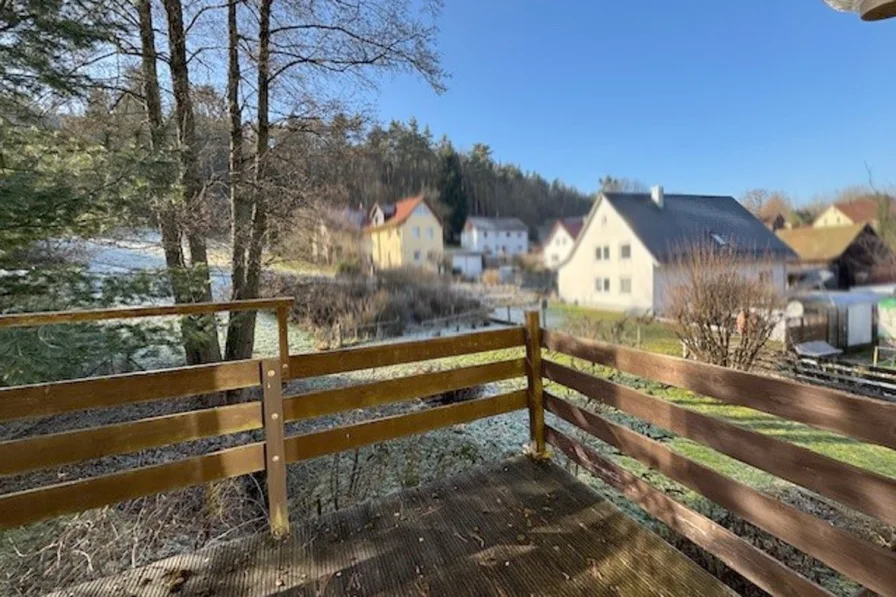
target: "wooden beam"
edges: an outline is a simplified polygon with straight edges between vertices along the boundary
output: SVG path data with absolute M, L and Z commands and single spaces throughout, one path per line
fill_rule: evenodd
M 676 453 L 657 442 L 545 392 L 545 405 L 548 411 L 676 481 L 690 488 L 742 518 L 867 587 L 887 597 L 896 597 L 896 552 L 889 551 L 865 541 L 852 534 L 769 496 Z
M 210 437 L 236 433 L 262 428 L 261 404 L 257 402 L 241 404 L 179 413 L 130 422 L 80 430 L 35 436 L 25 439 L 0 442 L 0 475 L 10 475 L 147 449 Z
M 414 375 L 383 381 L 378 381 L 339 388 L 319 391 L 288 397 L 284 400 L 284 413 L 286 421 L 305 419 L 361 408 L 367 408 L 384 404 L 436 395 L 445 392 L 521 376 L 525 374 L 525 359 L 515 359 L 443 371 Z
M 611 367 L 645 378 L 690 390 L 702 395 L 713 397 L 727 403 L 747 407 L 873 443 L 896 449 L 896 403 L 861 397 L 835 390 L 752 374 L 716 366 L 578 338 L 552 331 L 545 331 L 542 342 L 545 348 Z
M 288 503 L 286 480 L 286 466 L 284 446 L 284 424 L 280 359 L 267 359 L 261 362 L 260 374 L 263 391 L 264 432 L 265 436 L 265 469 L 267 482 L 269 515 L 272 535 L 277 539 L 285 538 L 289 534 Z
M 832 597 L 831 593 L 809 580 L 722 526 L 677 502 L 651 485 L 585 446 L 551 427 L 546 427 L 546 440 L 591 473 L 619 491 L 626 497 L 673 530 L 713 555 L 748 580 L 774 597 Z
M 91 378 L 79 380 L 0 388 L 0 421 L 47 416 L 69 412 L 178 397 L 183 397 L 258 386 L 258 361 L 244 360 L 155 371 Z
M 289 315 L 292 302 L 279 304 L 276 309 L 276 313 L 278 325 L 279 354 L 281 366 L 281 375 L 288 378 L 289 370 Z
M 407 342 L 392 343 L 360 348 L 354 348 L 296 355 L 290 358 L 290 378 L 305 378 L 394 365 L 427 360 L 524 346 L 525 341 L 522 327 L 507 329 L 479 332 L 454 336 Z
M 710 447 L 733 458 L 802 486 L 876 518 L 888 524 L 896 526 L 896 479 L 880 475 L 762 433 L 751 431 L 728 422 L 681 407 L 672 403 L 550 361 L 544 361 L 544 374 L 549 379 L 662 428 Z
M 531 448 L 536 456 L 541 457 L 545 455 L 543 392 L 541 342 L 541 330 L 538 311 L 526 311 L 526 367 Z
M 284 304 L 292 304 L 295 299 L 285 297 L 269 299 L 250 299 L 237 301 L 192 303 L 158 306 L 131 307 L 72 311 L 41 312 L 6 315 L 0 315 L 0 328 L 20 327 L 109 320 L 113 319 L 176 316 L 255 310 L 273 310 Z
M 260 471 L 264 469 L 264 443 L 258 442 L 215 452 L 196 457 L 163 464 L 132 469 L 126 471 L 17 492 L 0 496 L 0 528 L 10 528 L 65 514 L 77 513 L 127 500 Z
M 526 407 L 527 393 L 524 389 L 512 392 L 442 407 L 432 408 L 407 414 L 398 415 L 291 437 L 286 439 L 287 462 L 294 462 L 352 449 L 405 436 L 503 414 Z

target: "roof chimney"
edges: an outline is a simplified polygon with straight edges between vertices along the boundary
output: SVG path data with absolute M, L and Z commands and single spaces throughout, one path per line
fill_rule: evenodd
M 664 204 L 664 190 L 662 185 L 656 185 L 651 188 L 651 199 L 658 207 L 663 208 Z

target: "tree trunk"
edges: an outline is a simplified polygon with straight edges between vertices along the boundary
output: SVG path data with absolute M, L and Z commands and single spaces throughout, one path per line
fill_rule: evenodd
M 138 0 L 137 7 L 140 24 L 141 46 L 141 68 L 143 80 L 144 104 L 150 131 L 150 149 L 155 155 L 162 151 L 164 144 L 164 128 L 157 68 L 157 53 L 155 45 L 151 0 Z M 176 208 L 166 196 L 167 185 L 152 174 L 151 192 L 160 204 L 158 216 L 166 264 L 174 298 L 176 303 L 192 302 L 189 290 L 185 285 L 184 276 L 185 265 L 181 239 L 181 235 Z
M 239 282 L 243 283 L 239 291 L 242 298 L 256 298 L 259 292 L 263 249 L 267 226 L 267 214 L 264 184 L 265 180 L 265 167 L 270 137 L 269 107 L 270 69 L 270 27 L 272 0 L 261 0 L 259 11 L 259 36 L 257 78 L 257 123 L 253 194 L 254 209 L 252 215 L 248 247 L 245 253 L 245 275 Z M 228 336 L 228 358 L 247 358 L 251 355 L 254 343 L 255 312 L 248 312 L 243 316 L 234 320 L 229 329 Z M 239 281 L 234 276 L 234 282 Z M 237 292 L 236 285 L 233 292 Z
M 183 197 L 183 204 L 190 217 L 190 222 L 185 231 L 190 254 L 190 266 L 187 272 L 192 302 L 212 301 L 212 296 L 204 231 L 207 215 L 203 203 L 203 188 L 199 168 L 196 141 L 194 112 L 191 99 L 182 6 L 181 0 L 162 0 L 167 16 L 170 52 L 169 65 L 175 102 L 175 115 L 177 123 L 181 171 L 180 180 Z M 190 329 L 183 332 L 188 363 L 192 364 L 218 361 L 221 357 L 214 314 L 189 318 Z
M 231 0 L 228 4 L 228 72 L 227 89 L 228 111 L 230 123 L 229 176 L 231 212 L 232 269 L 231 274 L 231 300 L 240 300 L 248 297 L 246 290 L 247 255 L 251 236 L 253 204 L 241 185 L 243 173 L 243 144 L 242 117 L 239 99 L 240 69 L 238 47 L 239 38 L 237 4 L 239 0 Z M 252 313 L 243 312 L 232 315 L 229 323 L 225 351 L 225 356 L 228 360 L 244 358 L 251 356 L 254 337 L 250 336 L 254 326 L 254 317 L 252 327 L 242 322 Z

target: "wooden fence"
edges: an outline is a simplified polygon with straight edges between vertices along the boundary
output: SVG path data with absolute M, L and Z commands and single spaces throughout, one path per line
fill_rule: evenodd
M 881 595 L 896 595 L 896 552 L 885 549 L 668 449 L 665 445 L 569 402 L 546 390 L 543 406 L 549 412 L 677 482 L 697 492 L 736 515 Z M 896 480 L 829 457 L 785 441 L 691 410 L 547 359 L 542 364 L 543 377 L 593 399 L 824 496 L 890 525 L 896 525 Z M 692 391 L 727 403 L 747 407 L 893 449 L 896 448 L 896 404 L 849 395 L 835 390 L 774 379 L 617 346 L 583 340 L 545 330 L 542 345 L 549 350 Z M 551 425 L 545 428 L 544 439 L 672 529 L 715 556 L 738 573 L 772 595 L 830 595 L 827 591 L 715 522 L 677 502 L 648 483 Z
M 0 389 L 0 423 L 161 400 L 256 388 L 260 397 L 248 402 L 0 442 L 0 475 L 15 475 L 202 439 L 263 429 L 263 439 L 199 456 L 0 495 L 0 528 L 8 528 L 154 494 L 265 471 L 271 529 L 277 537 L 288 533 L 286 464 L 527 407 L 526 390 L 289 437 L 285 435 L 285 423 L 349 410 L 399 402 L 526 375 L 526 360 L 520 357 L 459 368 L 294 395 L 283 395 L 284 381 L 523 346 L 526 338 L 522 327 L 421 341 L 289 356 L 286 326 L 281 324 L 281 357 L 230 362 Z M 222 310 L 275 309 L 286 320 L 290 300 L 189 305 L 183 310 L 173 307 L 7 316 L 0 317 L 0 327 L 164 315 L 211 313 Z
M 287 464 L 465 422 L 528 408 L 533 453 L 545 458 L 548 442 L 639 506 L 773 596 L 826 595 L 830 593 L 709 518 L 677 502 L 636 475 L 561 431 L 555 420 L 563 420 L 700 494 L 750 523 L 881 595 L 896 596 L 896 554 L 668 449 L 660 443 L 561 398 L 542 385 L 544 379 L 566 387 L 896 527 L 896 480 L 843 462 L 765 434 L 755 432 L 563 365 L 555 355 L 567 355 L 861 440 L 896 450 L 896 405 L 831 390 L 580 339 L 539 328 L 538 313 L 531 312 L 523 326 L 450 337 L 272 358 L 0 389 L 0 422 L 243 388 L 260 388 L 258 400 L 91 428 L 0 442 L 0 475 L 10 475 L 237 432 L 263 430 L 261 440 L 186 459 L 0 495 L 0 529 L 139 497 L 252 473 L 265 472 L 272 532 L 279 537 L 289 532 L 286 480 Z M 289 436 L 284 423 L 414 399 L 526 375 L 525 390 Z M 526 355 L 488 363 L 285 396 L 283 382 L 440 358 L 525 347 Z M 545 411 L 557 419 L 545 422 Z

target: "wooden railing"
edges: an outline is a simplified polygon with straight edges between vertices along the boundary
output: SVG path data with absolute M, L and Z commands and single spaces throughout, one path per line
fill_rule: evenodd
M 0 529 L 158 493 L 264 471 L 272 532 L 278 536 L 288 533 L 286 466 L 292 463 L 528 407 L 533 454 L 544 457 L 549 443 L 655 517 L 771 595 L 830 595 L 824 589 L 708 517 L 676 501 L 635 474 L 563 431 L 566 422 L 709 499 L 737 516 L 882 595 L 896 595 L 896 554 L 716 471 L 608 418 L 559 397 L 553 385 L 543 389 L 543 380 L 557 384 L 802 487 L 896 527 L 896 479 L 857 467 L 805 448 L 678 405 L 563 364 L 553 355 L 566 355 L 687 390 L 896 450 L 896 405 L 839 392 L 585 340 L 540 329 L 537 313 L 528 313 L 525 326 L 440 338 L 272 358 L 0 389 L 0 423 L 172 398 L 258 388 L 256 398 L 248 402 L 0 442 L 0 475 L 15 475 L 207 438 L 262 430 L 245 443 L 199 456 L 0 495 Z M 289 436 L 289 423 L 355 409 L 376 407 L 522 376 L 527 378 L 527 389 Z M 481 364 L 297 394 L 283 392 L 287 381 L 506 349 L 519 351 Z M 556 418 L 545 425 L 545 410 Z M 289 309 L 278 302 L 272 308 Z
M 881 595 L 896 595 L 896 554 L 668 449 L 664 445 L 596 413 L 561 399 L 554 391 L 544 391 L 545 410 L 703 496 L 750 523 Z M 553 361 L 543 360 L 543 377 L 597 401 L 803 487 L 891 525 L 896 525 L 896 480 L 761 433 L 755 432 Z M 545 330 L 542 343 L 546 349 L 659 382 L 684 388 L 729 404 L 744 406 L 886 447 L 896 449 L 896 405 L 835 391 L 581 339 Z M 554 426 L 545 427 L 545 440 L 675 531 L 715 556 L 738 573 L 772 595 L 830 595 L 827 591 L 710 519 L 682 504 Z
M 8 328 L 105 321 L 119 319 L 135 319 L 168 316 L 186 316 L 209 315 L 221 312 L 272 311 L 276 313 L 278 324 L 279 353 L 284 373 L 287 373 L 289 348 L 288 333 L 288 320 L 289 312 L 294 302 L 292 298 L 281 297 L 268 299 L 252 299 L 224 302 L 213 302 L 131 307 L 125 307 L 85 310 L 25 313 L 0 315 L 0 329 Z
M 526 335 L 521 327 L 444 338 L 290 356 L 284 361 L 279 358 L 230 362 L 157 371 L 6 388 L 0 388 L 0 423 L 235 390 L 261 388 L 252 401 L 76 430 L 34 436 L 0 442 L 0 475 L 16 475 L 197 440 L 263 429 L 263 439 L 190 458 L 18 491 L 0 495 L 0 528 L 13 527 L 61 515 L 81 512 L 131 499 L 253 473 L 265 471 L 270 521 L 274 535 L 288 534 L 286 464 L 525 408 L 528 393 L 524 390 L 287 437 L 286 423 L 424 397 L 524 376 L 533 370 L 521 356 L 482 364 L 294 395 L 283 396 L 283 382 L 288 381 L 441 358 L 524 347 Z M 0 317 L 0 326 L 103 320 L 127 316 L 181 315 L 175 306 L 134 309 Z M 290 302 L 281 300 L 188 305 L 190 315 L 239 308 L 273 308 L 286 313 Z

